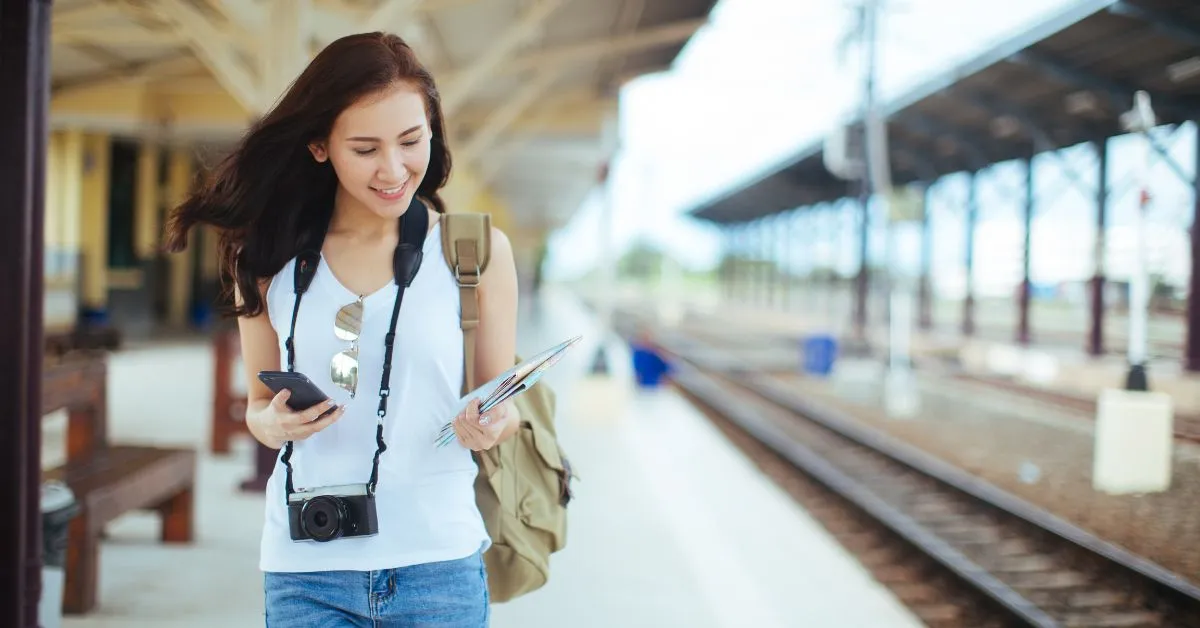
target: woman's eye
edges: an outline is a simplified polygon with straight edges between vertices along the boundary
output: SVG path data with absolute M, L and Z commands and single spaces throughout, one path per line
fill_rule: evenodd
M 407 141 L 402 143 L 403 146 L 408 147 L 414 146 L 418 144 L 420 140 L 410 140 L 412 141 Z
M 354 151 L 357 155 L 361 155 L 363 156 L 368 155 L 374 152 L 376 150 L 373 148 L 368 148 L 364 149 L 354 149 Z

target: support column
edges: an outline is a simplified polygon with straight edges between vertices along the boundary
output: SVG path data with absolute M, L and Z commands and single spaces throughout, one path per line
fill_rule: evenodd
M 739 269 L 737 232 L 733 226 L 727 224 L 723 227 L 726 250 L 726 256 L 728 260 L 726 277 L 728 302 L 736 302 L 738 285 L 737 276 Z
M 1192 260 L 1187 308 L 1187 323 L 1184 368 L 1190 372 L 1200 372 L 1200 168 L 1197 168 L 1194 183 L 1194 203 L 1193 224 L 1190 231 Z M 1197 148 L 1196 163 L 1200 166 L 1200 120 L 1195 121 L 1197 132 Z
M 83 174 L 81 186 L 81 230 L 82 280 L 81 311 L 84 323 L 102 325 L 107 322 L 108 287 L 107 273 L 109 248 L 108 244 L 110 164 L 111 150 L 110 137 L 106 134 L 89 134 L 84 137 Z
M 932 307 L 933 303 L 931 279 L 932 255 L 931 204 L 934 182 L 930 182 L 923 191 L 923 203 L 921 221 L 920 248 L 920 265 L 918 287 L 918 324 L 920 329 L 925 330 L 932 329 L 933 325 Z
M 1106 278 L 1105 258 L 1106 252 L 1106 230 L 1109 187 L 1108 176 L 1108 161 L 1109 153 L 1107 140 L 1101 140 L 1096 146 L 1099 163 L 1097 193 L 1097 214 L 1095 247 L 1093 254 L 1093 265 L 1094 273 L 1091 283 L 1091 324 L 1088 340 L 1088 355 L 1099 356 L 1104 355 L 1104 314 L 1105 306 L 1104 297 Z
M 853 311 L 854 335 L 855 340 L 864 345 L 867 341 L 868 309 L 868 302 L 870 283 L 869 254 L 869 230 L 870 226 L 869 203 L 870 195 L 862 194 L 858 201 L 859 253 L 860 266 L 855 282 L 855 291 Z
M 766 269 L 767 286 L 766 301 L 768 309 L 775 309 L 779 303 L 781 273 L 780 272 L 779 237 L 782 214 L 777 214 L 764 219 L 764 243 L 767 254 L 767 263 Z
M 68 331 L 74 327 L 77 319 L 74 255 L 67 256 L 64 241 L 64 169 L 65 138 L 63 132 L 57 131 L 49 134 L 45 170 L 45 181 L 46 199 L 44 211 L 44 282 L 43 319 L 44 331 Z
M 717 227 L 720 233 L 721 251 L 721 260 L 717 270 L 719 287 L 720 293 L 724 300 L 730 300 L 731 294 L 731 283 L 730 279 L 731 259 L 730 232 L 726 225 L 721 224 Z
M 193 251 L 190 247 L 183 251 L 170 254 L 169 258 L 168 307 L 168 324 L 177 327 L 185 326 L 191 299 L 192 288 Z M 168 167 L 168 202 L 172 208 L 183 202 L 189 190 L 192 174 L 192 161 L 190 147 L 175 147 L 171 149 Z
M 84 134 L 78 129 L 68 129 L 63 132 L 62 151 L 59 169 L 60 241 L 63 253 L 62 263 L 71 279 L 77 278 L 82 270 L 80 266 L 80 255 L 83 208 L 83 179 L 86 156 Z
M 770 291 L 769 270 L 769 256 L 767 240 L 767 218 L 759 218 L 753 224 L 754 251 L 756 260 L 755 273 L 756 286 L 754 300 L 754 304 L 759 307 L 768 307 Z
M 46 200 L 45 202 L 43 226 L 45 235 L 44 244 L 46 252 L 52 257 L 57 255 L 62 246 L 61 189 L 61 170 L 64 140 L 62 132 L 51 132 L 47 140 L 47 155 L 45 167 L 44 180 Z M 47 276 L 56 277 L 62 275 L 55 259 L 46 270 Z
M 134 237 L 135 253 L 139 261 L 144 262 L 155 257 L 156 251 L 160 246 L 161 237 L 159 219 L 159 177 L 160 149 L 154 141 L 144 140 L 139 147 L 136 180 L 135 211 L 135 228 Z
M 788 254 L 790 239 L 792 235 L 792 224 L 796 218 L 794 212 L 780 213 L 775 222 L 774 237 L 774 252 L 777 259 L 776 274 L 776 306 L 783 311 L 788 311 L 791 276 L 795 263 Z
M 768 302 L 772 309 L 781 309 L 782 301 L 784 295 L 784 258 L 781 254 L 780 246 L 787 232 L 787 226 L 784 220 L 786 216 L 782 214 L 775 214 L 767 223 L 767 246 L 770 251 L 768 273 L 770 289 Z
M 829 208 L 829 236 L 833 244 L 829 272 L 826 283 L 826 306 L 825 310 L 828 317 L 827 323 L 831 325 L 836 321 L 843 320 L 847 313 L 841 309 L 843 302 L 843 290 L 842 283 L 838 270 L 840 262 L 839 252 L 842 239 L 842 230 L 844 226 L 844 201 L 840 200 L 834 202 Z
M 47 224 L 47 245 L 53 244 L 48 259 L 53 280 L 45 286 L 47 293 L 47 307 L 44 319 L 47 326 L 57 330 L 73 329 L 77 326 L 81 312 L 82 286 L 78 280 L 82 271 L 80 260 L 82 221 L 83 170 L 85 161 L 84 136 L 79 129 L 68 129 L 58 133 L 57 157 L 47 165 L 54 170 L 55 207 L 47 206 L 47 212 L 56 216 L 51 232 L 51 224 Z
M 203 300 L 204 304 L 211 309 L 216 309 L 220 291 L 219 266 L 219 234 L 213 227 L 205 226 L 201 231 L 202 236 L 200 260 L 198 272 L 199 280 L 199 289 L 197 297 Z
M 267 32 L 262 34 L 269 44 L 263 49 L 261 59 L 262 92 L 261 99 L 264 107 L 280 98 L 287 87 L 302 71 L 308 58 L 306 33 L 311 32 L 311 0 L 269 0 L 266 4 L 271 25 Z
M 976 330 L 975 319 L 974 270 L 974 248 L 978 209 L 977 189 L 979 172 L 977 171 L 970 174 L 966 211 L 966 244 L 965 267 L 965 296 L 962 317 L 962 333 L 966 336 L 973 336 Z
M 735 223 L 726 226 L 729 245 L 730 265 L 730 303 L 739 303 L 742 297 L 743 283 L 742 275 L 744 262 L 742 251 L 742 236 L 740 226 Z
M 785 309 L 790 312 L 797 310 L 797 302 L 803 300 L 805 293 L 801 269 L 806 266 L 811 267 L 810 258 L 813 254 L 814 245 L 811 228 L 806 232 L 803 227 L 805 223 L 811 222 L 812 207 L 794 211 L 787 221 L 787 233 L 784 247 L 785 255 L 789 260 L 790 272 L 786 274 Z
M 1022 277 L 1018 297 L 1018 327 L 1016 335 L 1016 342 L 1021 345 L 1027 345 L 1031 342 L 1030 331 L 1030 306 L 1032 286 L 1031 281 L 1031 245 L 1032 223 L 1035 201 L 1035 187 L 1034 183 L 1035 161 L 1036 155 L 1031 155 L 1027 162 L 1025 199 L 1023 217 Z
M 753 306 L 762 307 L 764 284 L 763 265 L 762 224 L 760 218 L 749 224 L 750 251 L 753 262 L 751 269 L 753 280 L 753 287 L 750 301 Z
M 743 284 L 742 289 L 742 301 L 745 306 L 753 305 L 755 297 L 756 285 L 756 274 L 753 240 L 753 223 L 747 222 L 742 225 L 741 234 L 742 244 L 741 248 L 744 261 L 742 275 Z
M 43 311 L 43 218 L 48 98 L 49 91 L 50 1 L 21 0 L 3 3 L 0 13 L 0 82 L 5 92 L 0 101 L 0 248 L 7 263 L 0 264 L 0 355 L 6 375 L 0 379 L 0 512 L 5 513 L 0 521 L 0 625 L 27 628 L 38 626 L 38 604 L 41 593 L 42 547 L 40 502 Z

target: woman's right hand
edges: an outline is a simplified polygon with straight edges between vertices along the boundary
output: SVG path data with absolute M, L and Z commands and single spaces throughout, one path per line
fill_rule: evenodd
M 247 413 L 247 421 L 251 422 L 250 430 L 264 445 L 276 449 L 281 448 L 286 441 L 303 440 L 333 424 L 345 413 L 345 406 L 340 407 L 323 417 L 319 416 L 335 406 L 331 398 L 303 411 L 297 412 L 285 405 L 290 395 L 290 390 L 284 389 L 274 396 L 271 401 L 260 409 Z

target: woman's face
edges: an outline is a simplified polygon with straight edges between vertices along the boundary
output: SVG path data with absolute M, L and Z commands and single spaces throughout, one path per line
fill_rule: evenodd
M 428 123 L 424 99 L 420 92 L 407 82 L 398 82 L 390 88 L 374 96 L 363 99 L 347 108 L 337 117 L 327 141 L 310 145 L 313 156 L 318 162 L 331 161 L 342 190 L 367 209 L 383 217 L 394 218 L 404 213 L 424 176 L 429 162 L 432 133 Z

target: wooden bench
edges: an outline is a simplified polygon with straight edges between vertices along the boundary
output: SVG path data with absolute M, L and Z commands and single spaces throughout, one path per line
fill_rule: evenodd
M 114 328 L 106 326 L 104 327 L 77 327 L 46 331 L 44 339 L 45 352 L 47 356 L 60 357 L 75 351 L 88 351 L 100 349 L 115 350 L 119 348 L 121 341 L 120 332 Z
M 108 444 L 106 414 L 106 363 L 103 354 L 73 352 L 56 361 L 48 359 L 43 375 L 43 417 L 65 408 L 68 412 L 65 465 L 43 472 L 46 479 L 63 480 L 72 490 L 80 507 L 79 513 L 69 524 L 63 608 L 64 613 L 78 614 L 91 611 L 97 604 L 99 545 L 104 526 L 122 514 L 135 510 L 156 510 L 162 519 L 161 539 L 165 542 L 188 542 L 192 541 L 193 501 L 196 457 L 193 449 Z
M 212 335 L 213 381 L 213 402 L 211 422 L 211 439 L 210 448 L 213 453 L 228 453 L 230 449 L 230 442 L 233 437 L 242 434 L 248 434 L 245 418 L 247 403 L 245 395 L 234 391 L 234 365 L 240 354 L 240 339 L 238 328 L 221 328 Z

